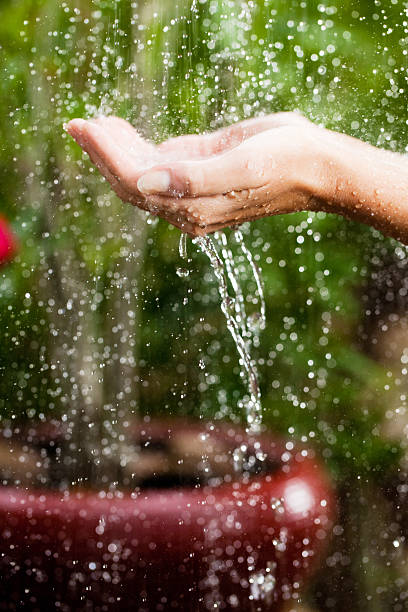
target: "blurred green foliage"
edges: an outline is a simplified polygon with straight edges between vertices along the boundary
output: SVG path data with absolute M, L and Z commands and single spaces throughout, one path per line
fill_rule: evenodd
M 0 7 L 0 134 L 0 209 L 11 217 L 22 249 L 14 263 L 0 270 L 0 408 L 3 419 L 48 418 L 52 415 L 69 421 L 91 410 L 90 421 L 101 419 L 104 431 L 129 413 L 187 415 L 208 419 L 242 420 L 237 404 L 245 389 L 240 379 L 237 355 L 221 314 L 216 284 L 204 257 L 189 243 L 190 277 L 177 278 L 179 231 L 162 222 L 148 224 L 145 215 L 122 205 L 63 130 L 63 124 L 72 117 L 114 112 L 130 120 L 144 135 L 158 141 L 175 134 L 210 130 L 256 114 L 297 109 L 318 123 L 393 150 L 405 151 L 408 119 L 406 99 L 408 35 L 405 1 L 335 0 L 328 2 L 288 0 L 150 0 L 67 0 L 58 4 L 51 0 L 4 0 Z M 365 315 L 360 298 L 371 275 L 373 258 L 385 258 L 397 245 L 377 232 L 321 212 L 266 219 L 244 228 L 246 241 L 262 271 L 266 289 L 267 325 L 257 349 L 266 426 L 318 447 L 340 483 L 384 479 L 397 465 L 402 449 L 379 434 L 391 391 L 387 371 L 362 351 L 357 332 Z M 250 304 L 256 287 L 234 247 Z

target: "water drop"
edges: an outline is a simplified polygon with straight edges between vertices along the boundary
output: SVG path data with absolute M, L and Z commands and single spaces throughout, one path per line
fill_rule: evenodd
M 187 268 L 179 267 L 176 270 L 177 275 L 180 277 L 187 277 L 189 276 L 190 272 Z

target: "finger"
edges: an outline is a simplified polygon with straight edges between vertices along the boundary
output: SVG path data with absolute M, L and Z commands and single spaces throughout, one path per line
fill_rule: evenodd
M 161 152 L 172 155 L 177 160 L 184 156 L 188 155 L 194 159 L 198 159 L 219 153 L 240 144 L 244 139 L 264 129 L 261 125 L 261 120 L 257 118 L 237 123 L 212 133 L 197 135 L 185 135 L 173 138 L 162 143 L 157 147 Z
M 125 187 L 106 167 L 94 151 L 92 154 L 92 161 L 104 177 L 110 184 L 116 194 L 123 202 L 132 204 L 143 210 L 149 210 L 149 207 L 146 202 L 146 199 L 137 194 L 129 192 Z
M 172 138 L 160 144 L 158 148 L 161 152 L 173 155 L 175 159 L 179 159 L 187 154 L 194 159 L 198 159 L 219 153 L 233 147 L 237 146 L 246 139 L 266 130 L 289 125 L 304 124 L 309 122 L 303 115 L 296 112 L 281 112 L 242 121 L 209 134 L 197 135 L 188 135 Z
M 144 203 L 144 208 L 154 215 L 159 217 L 170 223 L 185 232 L 191 234 L 195 233 L 194 227 L 198 227 L 197 216 L 193 216 L 187 212 L 186 207 L 177 199 L 160 196 L 148 196 Z
M 155 146 L 144 139 L 130 123 L 121 118 L 113 116 L 102 116 L 92 120 L 108 132 L 118 145 L 130 154 L 134 154 L 138 158 L 142 157 L 145 159 L 158 160 L 158 154 Z
M 177 198 L 165 196 L 147 196 L 146 200 L 150 209 L 160 216 L 171 222 L 177 220 L 179 224 L 184 222 L 193 226 L 197 226 L 203 229 L 209 226 L 222 223 L 226 226 L 239 222 L 248 214 L 249 201 L 247 197 L 243 197 L 238 194 L 237 197 L 231 198 L 223 195 L 195 198 Z M 250 202 L 251 209 L 255 210 L 263 208 L 262 203 Z
M 114 176 L 119 180 L 125 177 L 129 179 L 133 177 L 135 170 L 135 166 L 134 159 L 120 147 L 110 133 L 95 122 L 79 119 L 75 119 L 68 123 L 67 130 L 87 153 L 88 153 L 92 160 L 96 159 Z
M 214 133 L 212 146 L 215 153 L 237 146 L 242 142 L 247 139 L 266 130 L 308 122 L 307 119 L 298 113 L 292 112 L 279 112 L 260 117 L 245 120 Z
M 172 138 L 158 145 L 157 150 L 167 157 L 176 160 L 187 156 L 191 159 L 199 159 L 213 154 L 214 150 L 214 138 L 213 134 L 194 135 L 190 134 Z
M 138 188 L 141 193 L 147 194 L 158 193 L 182 196 L 186 195 L 199 196 L 220 194 L 228 192 L 261 187 L 266 183 L 265 166 L 270 156 L 265 148 L 266 140 L 270 142 L 271 137 L 268 132 L 266 138 L 250 138 L 239 146 L 221 155 L 211 157 L 206 159 L 172 163 L 167 165 L 157 166 L 142 175 L 138 181 Z
M 120 199 L 125 202 L 129 202 L 130 200 L 129 192 L 128 192 L 117 178 L 117 177 L 112 174 L 102 161 L 97 154 L 93 151 L 90 156 L 92 163 L 97 167 L 99 171 L 103 176 L 110 184 L 113 189 Z
M 131 194 L 119 180 L 116 176 L 111 173 L 97 153 L 93 150 L 90 150 L 89 155 L 92 162 L 98 169 L 103 176 L 108 181 L 119 198 L 125 202 L 129 202 L 142 208 L 144 207 L 144 199 L 136 194 Z M 76 130 L 76 126 L 70 126 L 69 131 L 79 145 L 85 150 L 86 145 L 83 141 L 81 131 Z
M 276 197 L 271 197 L 266 205 L 262 198 L 257 201 L 250 192 L 240 192 L 231 200 L 231 195 L 221 195 L 209 197 L 175 199 L 164 196 L 150 196 L 147 200 L 149 209 L 155 214 L 165 219 L 183 231 L 194 236 L 203 236 L 227 227 L 236 226 L 246 222 L 250 222 L 268 216 L 307 210 L 310 202 L 310 196 L 295 192 L 280 194 Z
M 149 210 L 154 214 L 161 217 L 185 232 L 193 236 L 203 236 L 229 226 L 233 226 L 265 216 L 265 210 L 262 204 L 257 205 L 253 201 L 249 212 L 248 207 L 248 200 L 239 196 L 233 201 L 227 196 L 220 195 L 213 197 L 175 199 L 164 196 L 148 196 L 147 201 Z

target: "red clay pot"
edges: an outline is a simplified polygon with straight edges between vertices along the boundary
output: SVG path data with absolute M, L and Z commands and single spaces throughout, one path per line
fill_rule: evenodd
M 324 550 L 331 527 L 333 496 L 325 472 L 310 450 L 286 450 L 285 446 L 270 437 L 263 437 L 262 446 L 275 466 L 273 473 L 255 476 L 211 487 L 140 491 L 133 494 L 80 493 L 62 494 L 0 488 L 0 610 L 125 611 L 188 610 L 279 610 L 283 601 L 295 597 L 315 568 Z M 232 447 L 245 438 L 242 432 L 226 428 L 213 433 Z
M 11 229 L 10 225 L 4 217 L 0 216 L 0 265 L 9 261 L 10 261 L 17 251 L 17 241 L 15 236 Z

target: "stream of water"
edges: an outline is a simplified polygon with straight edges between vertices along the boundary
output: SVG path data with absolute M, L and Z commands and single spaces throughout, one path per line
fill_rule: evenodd
M 238 266 L 234 258 L 225 233 L 216 233 L 214 239 L 208 236 L 195 238 L 193 241 L 208 258 L 218 284 L 218 289 L 221 300 L 221 309 L 226 319 L 227 327 L 232 337 L 238 352 L 241 369 L 241 376 L 246 382 L 248 394 L 241 400 L 241 404 L 245 411 L 247 424 L 245 429 L 249 435 L 258 435 L 261 429 L 262 419 L 261 393 L 259 383 L 259 376 L 255 361 L 252 355 L 252 347 L 259 343 L 259 334 L 265 326 L 265 303 L 261 276 L 250 252 L 246 246 L 241 230 L 237 229 L 233 233 L 234 239 L 249 265 L 256 284 L 259 307 L 259 311 L 248 316 L 245 307 L 245 296 L 241 286 L 241 280 Z M 186 240 L 186 234 L 181 234 L 179 249 L 180 255 L 183 259 L 187 259 Z M 186 276 L 189 272 L 182 268 L 178 268 L 177 274 Z M 259 449 L 256 457 L 262 460 L 262 453 Z M 232 296 L 229 289 L 228 280 L 233 292 Z

